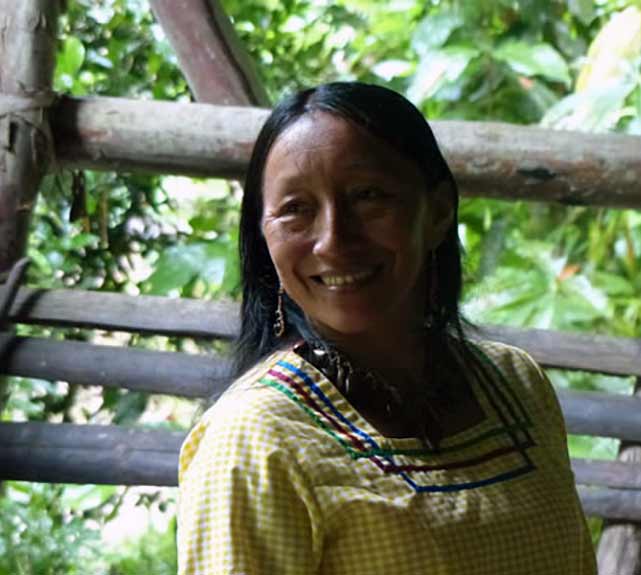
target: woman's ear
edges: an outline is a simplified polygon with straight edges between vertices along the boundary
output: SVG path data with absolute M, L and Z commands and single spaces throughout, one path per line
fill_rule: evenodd
M 432 190 L 427 196 L 428 205 L 425 226 L 426 224 L 426 240 L 428 250 L 434 250 L 441 244 L 454 221 L 454 204 L 455 194 L 453 186 L 451 182 L 446 180 L 439 183 L 436 189 Z

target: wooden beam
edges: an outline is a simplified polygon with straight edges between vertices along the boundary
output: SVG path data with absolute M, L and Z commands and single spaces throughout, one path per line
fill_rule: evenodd
M 160 335 L 213 338 L 229 340 L 235 338 L 239 330 L 239 306 L 236 302 L 218 300 L 208 301 L 190 298 L 173 298 L 144 295 L 131 296 L 126 294 L 75 289 L 71 290 L 61 289 L 49 290 L 20 288 L 9 314 L 9 320 L 17 323 L 104 329 L 102 330 L 146 333 Z M 0 299 L 6 288 L 0 285 Z
M 589 334 L 564 332 L 529 328 L 525 329 L 505 326 L 481 326 L 480 333 L 484 338 L 502 342 L 519 347 L 529 352 L 542 366 L 626 376 L 641 376 L 641 338 L 629 338 L 602 336 Z
M 641 441 L 641 398 L 637 397 L 605 393 L 568 390 L 557 390 L 568 433 L 617 438 L 630 441 Z
M 195 398 L 204 398 L 219 394 L 229 384 L 229 364 L 220 357 L 90 344 L 76 341 L 57 341 L 41 338 L 26 338 L 0 333 L 0 374 L 56 381 L 60 380 L 87 386 L 93 385 L 128 389 L 135 391 L 174 395 Z
M 616 134 L 590 134 L 544 130 L 540 128 L 492 123 L 434 121 L 433 128 L 464 195 L 493 197 L 505 200 L 545 201 L 571 205 L 589 205 L 622 208 L 641 208 L 641 137 Z M 57 105 L 53 129 L 59 163 L 66 167 L 104 170 L 145 171 L 238 179 L 243 176 L 256 135 L 267 115 L 266 110 L 152 101 L 137 101 L 107 98 L 78 99 L 64 98 Z
M 576 458 L 572 460 L 572 468 L 575 475 L 575 479 L 576 483 L 581 485 L 605 487 L 617 489 L 632 489 L 641 490 L 641 464 L 637 462 L 609 461 Z
M 212 104 L 241 106 L 246 105 L 269 106 L 269 100 L 249 56 L 243 47 L 230 21 L 218 0 L 150 0 L 150 6 L 176 53 L 180 66 L 197 101 Z
M 60 483 L 177 486 L 178 452 L 186 434 L 161 430 L 147 430 L 117 426 L 101 426 L 37 423 L 0 423 L 0 479 Z
M 177 486 L 178 452 L 186 433 L 115 426 L 101 426 L 28 422 L 30 423 L 0 423 L 0 479 L 11 480 L 65 483 L 132 485 L 154 485 Z M 627 465 L 630 469 L 622 470 L 609 468 L 614 462 L 573 459 L 572 463 L 584 508 L 589 515 L 629 519 L 641 517 L 641 491 L 633 489 L 612 489 L 611 484 L 638 486 L 641 475 L 641 465 Z M 618 482 L 613 474 L 622 473 L 626 477 L 634 478 L 633 483 Z
M 239 307 L 235 302 L 209 301 L 183 298 L 179 299 L 154 296 L 131 296 L 123 294 L 78 290 L 40 290 L 21 288 L 10 312 L 10 319 L 17 323 L 69 326 L 181 336 L 232 339 L 237 335 L 239 327 Z M 542 366 L 590 371 L 615 375 L 641 375 L 641 339 L 611 337 L 499 326 L 483 326 L 477 335 L 526 349 Z M 0 296 L 4 288 L 0 287 Z
M 641 491 L 637 490 L 598 488 L 579 486 L 578 491 L 585 514 L 589 516 L 618 520 L 639 522 L 641 519 Z
M 59 165 L 63 167 L 123 171 L 137 171 L 237 179 L 242 177 L 257 134 L 270 111 L 255 108 L 158 101 L 142 101 L 113 98 L 61 98 L 57 105 L 52 126 Z
M 53 99 L 51 88 L 56 47 L 56 35 L 59 6 L 58 0 L 0 0 L 0 123 L 0 283 L 13 265 L 24 253 L 31 214 L 41 179 L 46 174 L 52 155 L 51 138 L 46 111 Z
M 229 383 L 229 363 L 221 357 L 196 355 L 97 345 L 71 341 L 52 341 L 47 339 L 18 337 L 8 334 L 0 334 L 0 374 L 51 380 L 60 380 L 82 385 L 96 385 L 196 398 L 218 396 Z M 628 440 L 641 441 L 641 398 L 602 393 L 559 390 L 558 394 L 569 433 L 618 438 Z

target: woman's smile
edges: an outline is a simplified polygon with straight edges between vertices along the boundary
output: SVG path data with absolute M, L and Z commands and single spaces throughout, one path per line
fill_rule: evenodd
M 341 292 L 348 291 L 356 291 L 362 287 L 369 284 L 375 277 L 380 270 L 382 266 L 373 266 L 369 268 L 349 271 L 329 271 L 317 275 L 311 276 L 314 281 L 333 291 L 337 291 Z

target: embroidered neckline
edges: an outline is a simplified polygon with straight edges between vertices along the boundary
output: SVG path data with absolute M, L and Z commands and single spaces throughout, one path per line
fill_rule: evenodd
M 259 382 L 282 393 L 299 406 L 317 426 L 341 446 L 352 460 L 368 459 L 385 474 L 399 475 L 414 491 L 454 491 L 478 487 L 510 479 L 534 470 L 534 466 L 526 451 L 535 444 L 530 432 L 531 421 L 523 405 L 501 373 L 483 351 L 474 345 L 475 350 L 499 380 L 493 383 L 488 390 L 474 390 L 487 415 L 483 422 L 444 439 L 438 451 L 421 446 L 418 439 L 385 437 L 360 415 L 334 385 L 317 369 L 292 351 L 281 356 Z M 442 472 L 473 469 L 479 468 L 479 479 L 443 484 L 437 483 Z M 504 471 L 492 474 L 482 473 L 484 464 L 505 460 Z M 485 445 L 483 450 L 467 455 L 469 448 Z

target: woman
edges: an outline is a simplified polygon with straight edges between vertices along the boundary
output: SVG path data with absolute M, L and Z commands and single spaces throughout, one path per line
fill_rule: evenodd
M 455 182 L 422 115 L 407 100 L 385 88 L 357 83 L 333 83 L 298 93 L 277 105 L 258 137 L 249 166 L 242 209 L 240 241 L 243 289 L 242 325 L 236 353 L 237 379 L 191 432 L 182 449 L 180 467 L 179 556 L 180 574 L 306 575 L 535 574 L 582 575 L 596 573 L 592 548 L 569 466 L 562 416 L 550 383 L 527 354 L 510 346 L 466 340 L 458 313 L 461 278 Z

